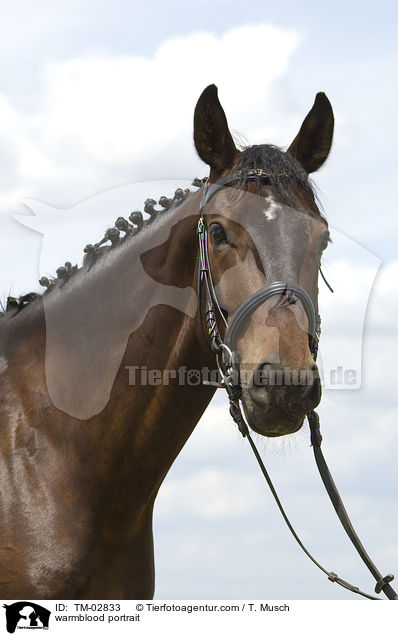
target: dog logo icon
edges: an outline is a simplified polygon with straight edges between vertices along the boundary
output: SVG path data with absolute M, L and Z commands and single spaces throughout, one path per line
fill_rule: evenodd
M 9 605 L 5 604 L 3 606 L 6 611 L 6 626 L 8 633 L 13 634 L 17 628 L 20 629 L 48 629 L 49 619 L 51 612 L 47 609 L 35 603 L 28 601 L 21 601 Z

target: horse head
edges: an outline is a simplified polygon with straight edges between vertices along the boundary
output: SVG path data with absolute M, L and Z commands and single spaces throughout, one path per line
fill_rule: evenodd
M 298 134 L 286 152 L 272 145 L 258 145 L 239 150 L 235 146 L 223 109 L 218 99 L 216 86 L 211 85 L 203 92 L 196 106 L 194 120 L 194 141 L 199 156 L 210 168 L 208 194 L 204 199 L 203 213 L 208 232 L 207 251 L 217 301 L 226 319 L 227 332 L 244 301 L 276 281 L 287 282 L 254 308 L 235 336 L 234 345 L 242 389 L 242 401 L 249 425 L 257 432 L 267 436 L 278 436 L 295 432 L 301 427 L 307 413 L 320 402 L 321 386 L 312 343 L 315 337 L 311 312 L 317 319 L 318 273 L 321 256 L 329 240 L 328 226 L 318 207 L 308 175 L 320 168 L 328 156 L 332 140 L 334 119 L 330 103 L 324 93 L 319 93 Z

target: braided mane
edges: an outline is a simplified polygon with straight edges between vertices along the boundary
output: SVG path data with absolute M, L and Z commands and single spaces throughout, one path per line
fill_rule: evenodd
M 193 192 L 189 189 L 178 188 L 171 199 L 162 195 L 158 201 L 148 197 L 144 203 L 145 218 L 141 211 L 136 210 L 131 213 L 128 220 L 122 217 L 117 218 L 113 227 L 107 229 L 103 238 L 95 244 L 88 244 L 84 249 L 83 264 L 81 268 L 68 261 L 56 270 L 56 277 L 50 278 L 43 276 L 38 282 L 45 288 L 44 295 L 50 293 L 53 289 L 63 287 L 74 275 L 83 270 L 87 271 L 106 253 L 124 243 L 126 239 L 136 235 L 145 227 L 153 223 L 157 217 L 162 215 L 172 207 L 178 206 Z M 298 185 L 304 193 L 317 196 L 312 185 L 302 167 L 288 152 L 284 152 L 279 148 L 270 144 L 263 144 L 244 148 L 235 166 L 236 170 L 244 174 L 251 168 L 261 168 L 268 173 L 267 185 L 272 191 L 278 200 L 287 205 L 294 205 L 296 195 L 295 189 Z M 3 308 L 0 301 L 0 319 L 8 315 L 15 316 L 28 305 L 42 296 L 34 291 L 18 297 L 8 297 L 6 307 Z M 195 178 L 192 183 L 193 187 L 200 188 L 206 179 Z M 244 189 L 247 185 L 244 177 L 237 187 Z
M 131 213 L 128 220 L 122 217 L 116 219 L 114 227 L 108 228 L 100 241 L 94 244 L 87 244 L 84 250 L 83 264 L 81 268 L 68 261 L 56 270 L 56 275 L 53 279 L 43 276 L 39 281 L 40 285 L 45 288 L 43 295 L 50 293 L 54 289 L 64 286 L 72 277 L 83 270 L 89 270 L 103 255 L 120 246 L 129 238 L 136 235 L 145 227 L 151 224 L 173 206 L 178 206 L 193 192 L 189 189 L 178 188 L 171 199 L 162 195 L 158 201 L 148 197 L 144 203 L 145 218 L 141 211 L 136 210 Z M 0 319 L 7 315 L 11 317 L 16 315 L 28 305 L 43 296 L 35 292 L 31 292 L 18 297 L 8 296 L 5 309 L 0 302 Z M 195 178 L 192 183 L 193 187 L 200 188 L 206 179 Z

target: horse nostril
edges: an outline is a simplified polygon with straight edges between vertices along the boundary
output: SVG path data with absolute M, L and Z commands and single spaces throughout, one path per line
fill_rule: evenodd
M 314 363 L 300 369 L 287 367 L 283 367 L 279 362 L 272 362 L 269 360 L 262 360 L 253 373 L 250 388 L 278 387 L 300 387 L 303 389 L 307 385 L 307 394 L 316 397 L 320 392 L 320 381 L 318 366 Z
M 269 361 L 262 361 L 257 367 L 253 373 L 252 384 L 252 388 L 257 388 L 267 386 L 269 386 L 271 377 L 275 373 L 277 369 L 281 370 L 280 365 Z
M 269 361 L 264 361 L 260 363 L 257 368 L 260 369 L 269 369 L 276 365 L 273 363 Z

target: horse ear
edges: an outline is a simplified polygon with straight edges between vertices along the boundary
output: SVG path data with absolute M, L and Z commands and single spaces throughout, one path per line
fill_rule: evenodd
M 288 152 L 299 161 L 307 173 L 312 173 L 320 168 L 328 156 L 332 143 L 334 124 L 334 119 L 332 107 L 325 93 L 319 92 L 316 96 L 314 104 L 312 108 L 306 116 L 298 134 L 290 146 Z
M 223 109 L 219 101 L 216 86 L 213 84 L 207 87 L 201 95 L 197 103 L 194 114 L 194 143 L 199 156 L 205 163 L 209 165 L 214 174 L 220 174 L 226 169 L 230 167 L 239 151 L 236 148 L 233 139 L 229 130 L 227 120 Z

